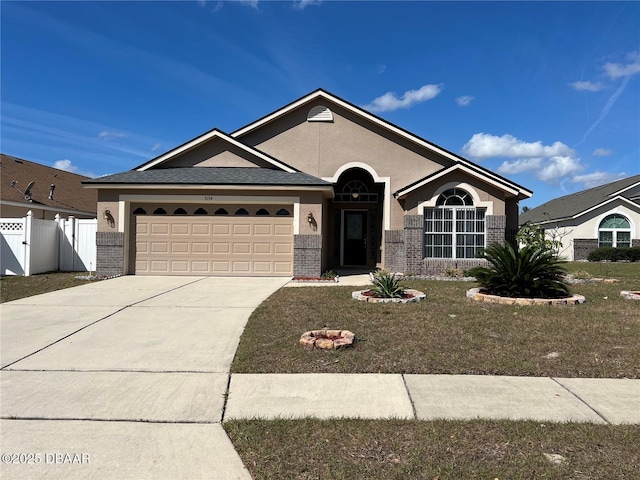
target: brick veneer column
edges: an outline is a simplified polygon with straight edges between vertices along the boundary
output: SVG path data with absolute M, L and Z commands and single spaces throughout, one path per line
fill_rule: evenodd
M 403 230 L 387 230 L 385 233 L 385 246 L 384 253 L 385 251 L 384 267 L 387 271 L 394 272 L 405 272 L 405 255 L 404 232 Z
M 294 235 L 294 277 L 320 277 L 322 273 L 322 235 Z
M 485 217 L 486 233 L 486 245 L 488 246 L 494 243 L 498 243 L 501 244 L 505 242 L 506 224 L 506 216 L 502 215 L 488 215 Z
M 96 275 L 99 277 L 110 277 L 124 274 L 124 232 L 97 232 L 96 235 L 97 258 L 96 263 Z
M 406 215 L 404 218 L 404 235 L 405 257 L 405 273 L 410 274 L 423 274 L 423 247 L 424 225 L 424 219 L 423 215 Z
M 574 257 L 574 261 L 581 260 L 586 260 L 590 252 L 598 248 L 598 239 L 573 239 Z

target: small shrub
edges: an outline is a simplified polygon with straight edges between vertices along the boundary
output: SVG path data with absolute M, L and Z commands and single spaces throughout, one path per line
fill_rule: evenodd
M 506 242 L 505 244 L 494 244 L 486 248 L 482 255 L 489 263 L 489 267 L 475 267 L 469 270 L 469 274 L 475 277 L 482 288 L 491 294 L 505 297 L 546 298 L 561 298 L 569 296 L 568 286 L 564 279 L 565 271 L 560 260 L 551 250 L 530 245 L 520 249 Z
M 578 271 L 574 273 L 573 272 L 572 276 L 574 279 L 581 280 L 589 280 L 593 278 L 591 274 L 585 271 Z
M 322 272 L 321 278 L 326 279 L 334 279 L 339 275 L 333 270 L 328 270 L 323 273 Z
M 464 276 L 464 272 L 460 269 L 456 267 L 449 267 L 444 270 L 443 275 L 446 277 L 456 278 L 460 278 Z
M 383 271 L 379 271 L 374 274 L 373 281 L 373 286 L 370 290 L 375 297 L 384 298 L 402 298 L 405 292 L 405 287 L 401 283 L 400 279 L 393 273 Z
M 606 247 L 601 247 L 589 253 L 588 257 L 588 261 L 592 262 L 609 261 L 614 262 L 623 261 L 636 262 L 640 261 L 640 247 L 624 247 L 620 248 Z

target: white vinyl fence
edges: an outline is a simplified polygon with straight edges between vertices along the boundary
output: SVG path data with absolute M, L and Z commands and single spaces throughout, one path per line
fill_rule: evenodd
M 33 218 L 30 211 L 25 218 L 0 218 L 1 249 L 0 254 L 0 275 L 30 275 L 52 271 L 92 271 L 96 264 L 96 243 L 97 219 L 77 219 L 71 215 L 67 220 L 57 215 L 55 220 L 45 220 Z

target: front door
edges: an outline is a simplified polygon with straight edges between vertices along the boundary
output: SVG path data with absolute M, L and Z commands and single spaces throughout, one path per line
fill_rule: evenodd
M 348 266 L 367 266 L 367 211 L 345 211 L 343 213 L 343 253 L 342 264 Z

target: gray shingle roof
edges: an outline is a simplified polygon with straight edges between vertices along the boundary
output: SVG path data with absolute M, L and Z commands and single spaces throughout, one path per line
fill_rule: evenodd
M 529 221 L 533 223 L 537 223 L 568 218 L 570 218 L 576 215 L 615 197 L 615 193 L 628 187 L 640 181 L 640 174 L 613 182 L 554 199 L 528 211 L 521 214 L 519 218 L 519 223 L 523 224 Z M 620 196 L 629 199 L 637 197 L 640 187 L 636 186 L 628 189 L 624 192 L 620 193 Z
M 143 171 L 133 170 L 93 179 L 83 182 L 88 185 L 96 184 L 121 185 L 242 185 L 253 186 L 266 185 L 271 186 L 275 185 L 290 186 L 331 186 L 332 184 L 316 177 L 300 172 L 291 173 L 280 170 L 264 168 L 242 167 L 186 167 L 184 168 L 160 168 Z

